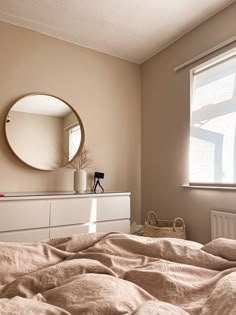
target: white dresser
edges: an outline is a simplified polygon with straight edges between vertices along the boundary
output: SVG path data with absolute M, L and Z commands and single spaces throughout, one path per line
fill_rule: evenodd
M 106 232 L 117 231 L 130 233 L 130 193 L 113 193 L 93 194 L 89 193 L 87 194 L 61 194 L 49 195 L 27 196 L 8 196 L 0 198 L 0 241 L 23 242 L 34 241 L 51 238 L 66 236 L 78 233 Z

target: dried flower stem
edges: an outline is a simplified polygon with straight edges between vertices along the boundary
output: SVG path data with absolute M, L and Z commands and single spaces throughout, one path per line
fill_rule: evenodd
M 82 169 L 88 168 L 92 166 L 93 166 L 93 162 L 89 156 L 89 151 L 85 148 L 84 148 L 79 156 L 77 156 L 74 160 L 69 163 L 69 166 L 77 170 Z

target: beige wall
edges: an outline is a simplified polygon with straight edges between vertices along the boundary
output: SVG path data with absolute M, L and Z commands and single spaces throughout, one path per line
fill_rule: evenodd
M 65 100 L 74 107 L 81 117 L 84 124 L 86 136 L 85 142 L 98 171 L 105 172 L 104 186 L 106 190 L 119 191 L 131 191 L 132 219 L 140 221 L 140 210 L 141 194 L 140 190 L 141 180 L 140 170 L 141 148 L 141 67 L 135 64 L 46 36 L 41 34 L 8 24 L 0 22 L 0 40 L 1 44 L 0 55 L 0 144 L 1 148 L 0 155 L 0 192 L 73 190 L 73 173 L 71 169 L 49 172 L 35 170 L 26 166 L 15 157 L 8 148 L 4 135 L 4 120 L 7 112 L 14 101 L 25 94 L 36 92 L 42 92 L 55 95 Z
M 142 216 L 144 221 L 148 210 L 157 210 L 161 218 L 173 218 L 177 216 L 182 216 L 187 224 L 188 237 L 193 240 L 207 242 L 210 238 L 210 209 L 224 209 L 236 211 L 236 192 L 224 191 L 196 190 L 184 189 L 180 186 L 188 181 L 188 152 L 189 130 L 189 71 L 190 67 L 177 73 L 173 72 L 174 67 L 190 59 L 229 38 L 236 35 L 236 3 L 210 19 L 143 64 L 142 71 L 142 189 Z

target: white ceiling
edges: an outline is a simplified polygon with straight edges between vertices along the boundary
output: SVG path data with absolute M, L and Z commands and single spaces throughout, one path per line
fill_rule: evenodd
M 207 19 L 214 14 L 235 1 L 236 0 L 125 0 L 0 0 L 0 20 L 8 22 L 86 47 L 128 60 L 137 63 L 143 62 L 187 32 Z

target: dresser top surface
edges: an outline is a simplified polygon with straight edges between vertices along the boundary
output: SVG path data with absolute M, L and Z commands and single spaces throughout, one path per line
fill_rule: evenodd
M 130 196 L 131 192 L 110 192 L 96 193 L 90 192 L 80 193 L 76 193 L 73 191 L 68 191 L 64 192 L 33 192 L 7 193 L 3 193 L 0 197 L 0 202 L 2 201 L 17 200 L 24 200 L 45 199 L 54 199 L 85 198 L 103 197 L 122 196 Z

